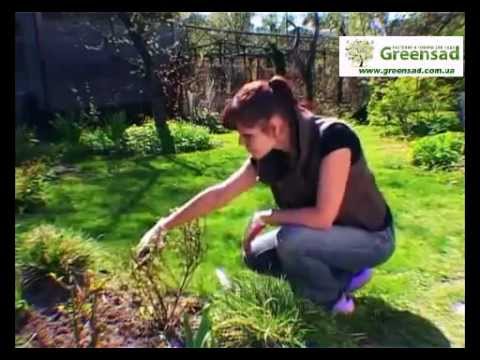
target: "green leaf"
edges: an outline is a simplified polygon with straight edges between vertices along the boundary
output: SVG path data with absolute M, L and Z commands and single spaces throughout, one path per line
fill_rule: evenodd
M 185 333 L 185 344 L 187 348 L 191 348 L 194 347 L 194 343 L 192 331 L 188 320 L 188 314 L 184 314 L 183 320 L 183 324 Z
M 200 325 L 195 337 L 195 347 L 202 347 L 204 346 L 210 332 L 211 327 L 211 323 L 209 318 L 208 315 L 208 311 L 204 311 L 202 315 L 202 317 Z

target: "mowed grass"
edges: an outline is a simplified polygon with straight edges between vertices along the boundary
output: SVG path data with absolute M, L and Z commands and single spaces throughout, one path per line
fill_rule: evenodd
M 397 248 L 393 258 L 377 269 L 373 281 L 357 294 L 358 310 L 352 318 L 335 320 L 342 333 L 359 338 L 358 342 L 370 346 L 464 346 L 464 315 L 453 312 L 453 304 L 464 300 L 464 177 L 462 173 L 428 172 L 409 165 L 409 148 L 407 143 L 382 137 L 379 130 L 373 127 L 354 125 L 362 141 L 367 160 L 394 214 L 396 226 Z M 33 215 L 17 217 L 17 232 L 23 232 L 40 223 L 48 222 L 81 230 L 95 238 L 114 256 L 126 262 L 130 248 L 136 245 L 143 233 L 160 217 L 187 201 L 201 190 L 226 178 L 241 165 L 248 155 L 238 144 L 235 132 L 214 137 L 224 145 L 213 150 L 171 156 L 113 159 L 97 157 L 77 162 L 80 172 L 67 174 L 50 184 L 48 191 L 48 207 L 43 211 Z M 211 294 L 220 287 L 213 271 L 220 266 L 233 275 L 244 269 L 240 254 L 241 239 L 250 216 L 254 211 L 275 206 L 268 187 L 260 185 L 251 191 L 243 194 L 228 205 L 207 216 L 205 239 L 208 245 L 206 256 L 193 281 L 193 289 L 203 295 Z M 333 341 L 326 345 L 334 346 L 345 343 Z

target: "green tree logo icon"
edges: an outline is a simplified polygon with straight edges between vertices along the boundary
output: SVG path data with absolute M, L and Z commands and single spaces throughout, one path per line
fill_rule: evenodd
M 356 66 L 361 67 L 365 65 L 367 61 L 373 58 L 373 41 L 361 40 L 355 40 L 352 42 L 348 42 L 346 48 L 349 60 Z

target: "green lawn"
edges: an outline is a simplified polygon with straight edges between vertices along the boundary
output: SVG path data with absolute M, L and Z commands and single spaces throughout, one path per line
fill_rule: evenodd
M 390 204 L 396 220 L 397 238 L 397 249 L 391 260 L 378 269 L 372 282 L 358 294 L 359 309 L 351 319 L 339 320 L 339 324 L 354 333 L 367 333 L 369 341 L 374 346 L 464 346 L 464 316 L 453 313 L 452 304 L 464 300 L 464 178 L 462 173 L 428 172 L 410 166 L 408 162 L 408 147 L 406 143 L 380 137 L 378 129 L 356 125 L 369 163 L 380 187 Z M 224 179 L 240 165 L 248 154 L 238 145 L 236 134 L 215 135 L 224 145 L 213 150 L 179 155 L 166 159 L 162 156 L 113 160 L 99 157 L 78 162 L 81 172 L 63 176 L 48 188 L 48 208 L 35 215 L 17 217 L 18 231 L 23 232 L 42 221 L 83 230 L 94 237 L 114 256 L 126 258 L 128 251 L 157 218 L 168 213 L 169 209 L 180 205 L 204 188 Z M 250 192 L 242 195 L 227 206 L 208 216 L 205 239 L 208 243 L 207 255 L 194 280 L 194 289 L 203 294 L 209 294 L 218 287 L 214 272 L 215 267 L 224 267 L 231 275 L 244 268 L 240 256 L 241 237 L 248 220 L 253 211 L 273 206 L 273 199 L 268 189 L 261 185 Z

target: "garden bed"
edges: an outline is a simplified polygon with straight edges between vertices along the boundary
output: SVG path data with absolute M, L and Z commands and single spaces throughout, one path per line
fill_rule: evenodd
M 156 330 L 154 324 L 143 319 L 139 311 L 140 305 L 138 297 L 133 293 L 126 290 L 118 290 L 108 289 L 101 293 L 98 298 L 96 320 L 96 326 L 99 330 L 98 335 L 97 347 L 131 347 L 135 348 L 150 347 L 156 348 L 181 346 L 180 341 L 173 339 L 168 339 L 163 333 Z M 78 344 L 75 339 L 72 326 L 71 316 L 59 306 L 53 309 L 47 310 L 31 309 L 26 312 L 21 325 L 16 334 L 18 338 L 24 339 L 28 347 L 88 347 L 92 338 L 92 333 L 87 323 L 88 319 L 80 318 L 80 324 L 85 325 L 80 334 L 80 340 Z M 198 322 L 196 314 L 201 310 L 202 306 L 201 300 L 193 297 L 182 297 L 179 303 L 178 312 L 192 315 L 192 328 Z

